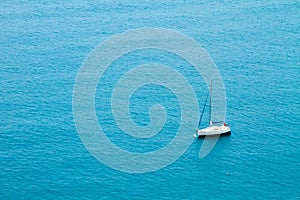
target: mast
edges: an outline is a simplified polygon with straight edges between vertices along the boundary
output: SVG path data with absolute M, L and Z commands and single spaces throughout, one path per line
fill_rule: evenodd
M 211 79 L 210 86 L 210 98 L 209 113 L 209 127 L 211 124 L 211 114 L 212 108 L 211 110 L 212 106 L 212 81 Z

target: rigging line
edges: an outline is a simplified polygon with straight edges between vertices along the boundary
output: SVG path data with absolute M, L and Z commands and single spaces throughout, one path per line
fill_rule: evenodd
M 203 116 L 204 112 L 207 102 L 209 95 L 209 93 L 208 93 L 206 98 L 204 106 L 202 110 L 202 111 L 198 125 L 198 130 Z

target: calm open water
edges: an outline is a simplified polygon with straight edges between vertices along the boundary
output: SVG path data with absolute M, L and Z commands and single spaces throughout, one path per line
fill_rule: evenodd
M 300 199 L 300 124 L 300 49 L 300 1 L 285 0 L 257 1 L 163 1 L 159 0 L 143 1 L 101 1 L 97 2 L 73 0 L 55 2 L 51 1 L 11 0 L 2 0 L 0 8 L 0 144 L 0 199 L 255 199 Z M 231 125 L 232 133 L 231 137 L 222 137 L 209 155 L 203 159 L 197 158 L 202 141 L 195 140 L 185 154 L 172 164 L 158 171 L 145 174 L 129 174 L 112 169 L 101 163 L 89 154 L 78 136 L 72 114 L 72 91 L 77 72 L 88 53 L 100 43 L 113 34 L 140 27 L 162 27 L 176 30 L 193 38 L 209 52 L 219 69 L 226 87 L 227 101 L 227 122 Z M 152 90 L 146 87 L 140 90 L 132 101 L 136 108 L 133 118 L 142 125 L 148 120 L 147 111 L 143 105 L 150 105 L 155 100 L 165 101 L 173 96 L 164 88 L 155 87 L 151 89 L 166 94 L 163 98 L 147 95 L 143 98 L 139 95 Z M 135 146 L 126 140 L 126 136 L 119 136 L 125 139 L 119 144 L 122 148 L 134 151 L 153 151 L 168 143 L 167 136 L 153 146 L 144 146 L 137 142 Z M 176 129 L 172 117 L 177 118 L 181 113 L 169 107 L 171 117 L 165 129 Z M 201 104 L 206 94 L 204 84 L 202 89 L 196 89 Z M 191 82 L 200 80 L 193 78 L 192 72 L 185 71 Z M 112 124 L 107 124 L 106 130 L 113 132 L 116 127 Z M 105 104 L 97 103 L 97 109 L 105 112 Z M 128 56 L 127 61 L 136 64 L 134 57 Z M 98 92 L 95 98 L 100 98 L 103 93 Z M 178 102 L 174 101 L 174 107 L 178 106 Z M 111 70 L 112 75 L 119 73 Z

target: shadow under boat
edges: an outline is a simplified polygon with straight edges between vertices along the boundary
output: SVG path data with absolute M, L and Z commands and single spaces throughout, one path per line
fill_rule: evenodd
M 199 139 L 207 137 L 209 138 L 222 137 L 227 137 L 231 135 L 231 131 L 228 132 L 220 134 L 212 135 L 199 135 L 198 138 Z

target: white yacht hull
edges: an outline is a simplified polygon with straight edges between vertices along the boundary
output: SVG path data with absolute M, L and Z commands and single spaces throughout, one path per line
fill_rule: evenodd
M 199 130 L 197 130 L 197 133 L 198 137 L 205 136 L 219 135 L 226 134 L 230 134 L 231 131 L 229 127 L 227 126 L 221 125 L 223 126 L 217 126 L 213 125 L 211 126 L 210 126 L 206 128 Z

